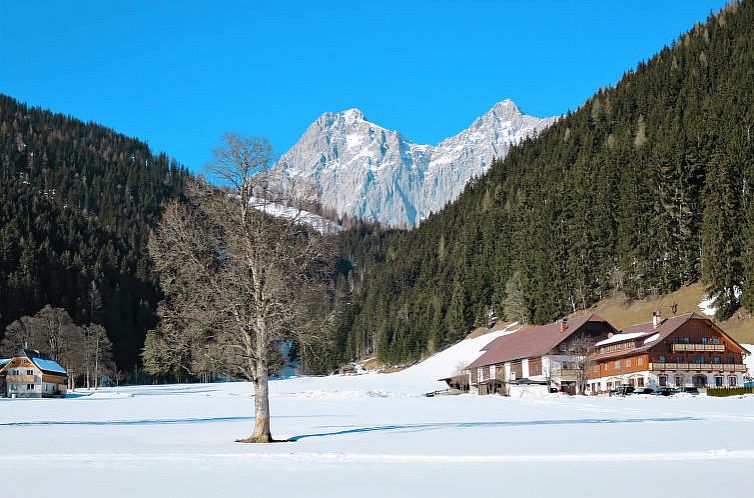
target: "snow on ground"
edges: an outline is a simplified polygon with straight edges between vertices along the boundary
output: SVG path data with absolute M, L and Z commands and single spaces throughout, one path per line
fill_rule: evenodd
M 715 300 L 717 299 L 717 295 L 715 294 L 710 296 L 706 296 L 699 302 L 698 307 L 704 315 L 709 316 L 713 316 L 717 313 L 717 309 L 714 305 Z
M 494 336 L 469 340 L 399 373 L 294 378 L 270 383 L 273 433 L 296 442 L 267 445 L 244 445 L 232 441 L 251 432 L 253 408 L 252 387 L 247 383 L 140 386 L 75 392 L 67 399 L 38 400 L 0 399 L 0 474 L 4 496 L 27 496 L 31 485 L 35 496 L 130 496 L 266 496 L 297 493 L 312 497 L 399 497 L 454 497 L 481 492 L 498 496 L 519 492 L 526 496 L 588 497 L 593 496 L 627 497 L 637 495 L 698 497 L 721 493 L 721 477 L 730 496 L 752 496 L 752 485 L 747 474 L 754 465 L 754 396 L 737 398 L 682 397 L 580 397 L 510 398 L 468 395 L 426 398 L 420 394 L 437 387 L 436 379 L 447 375 Z

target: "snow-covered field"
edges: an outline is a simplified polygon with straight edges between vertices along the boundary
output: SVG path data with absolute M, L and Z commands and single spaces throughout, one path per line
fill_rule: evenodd
M 253 401 L 251 385 L 244 383 L 142 386 L 79 392 L 60 400 L 0 400 L 0 477 L 4 497 L 33 496 L 62 498 L 69 496 L 261 496 L 300 494 L 309 497 L 370 497 L 421 496 L 452 497 L 481 491 L 496 497 L 515 492 L 530 497 L 707 496 L 711 495 L 754 496 L 749 473 L 754 467 L 754 397 L 738 398 L 589 397 L 507 398 L 487 396 L 424 397 L 420 394 L 440 387 L 434 379 L 447 374 L 494 335 L 461 344 L 401 373 L 298 378 L 272 382 L 273 433 L 280 438 L 293 438 L 296 442 L 267 445 L 243 445 L 232 441 L 251 432 Z

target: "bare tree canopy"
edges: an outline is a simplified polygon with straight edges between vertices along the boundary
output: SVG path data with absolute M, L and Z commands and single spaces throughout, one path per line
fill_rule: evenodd
M 158 308 L 159 328 L 149 335 L 144 353 L 145 366 L 151 373 L 182 372 L 193 375 L 209 371 L 220 371 L 255 382 L 255 428 L 247 442 L 271 442 L 268 379 L 285 342 L 294 342 L 301 348 L 310 347 L 321 339 L 330 325 L 330 285 L 333 267 L 334 242 L 331 236 L 321 234 L 302 223 L 296 214 L 279 217 L 271 216 L 265 207 L 272 203 L 300 207 L 311 201 L 300 190 L 286 189 L 270 169 L 272 157 L 270 144 L 264 139 L 228 134 L 223 147 L 215 151 L 215 161 L 208 166 L 208 173 L 223 186 L 220 190 L 201 180 L 189 186 L 188 203 L 170 203 L 150 238 L 149 247 L 165 298 Z
M 0 354 L 11 356 L 23 348 L 37 349 L 46 353 L 65 368 L 68 373 L 69 388 L 75 388 L 76 378 L 83 378 L 86 387 L 98 387 L 100 376 L 111 371 L 113 366 L 112 357 L 112 345 L 105 330 L 101 325 L 91 324 L 82 327 L 75 324 L 66 310 L 46 305 L 34 317 L 24 316 L 10 324 L 6 329 L 6 334 L 0 345 Z

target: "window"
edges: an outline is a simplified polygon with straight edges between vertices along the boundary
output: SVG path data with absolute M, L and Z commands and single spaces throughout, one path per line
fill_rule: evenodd
M 660 355 L 662 356 L 659 356 L 658 361 L 660 363 L 665 363 L 666 361 L 666 357 L 664 355 Z
M 643 357 L 639 357 L 638 359 L 637 357 L 637 365 L 643 365 L 644 361 L 643 363 Z M 664 360 L 663 361 L 664 363 Z
M 677 387 L 681 387 L 684 386 L 684 377 L 681 375 L 677 375 L 675 378 L 675 384 Z
M 593 368 L 593 372 L 598 373 L 599 371 L 599 366 L 597 365 L 596 364 Z
M 604 363 L 603 365 L 603 369 L 607 370 L 608 368 L 609 370 L 609 363 Z
M 720 343 L 719 339 L 718 337 L 715 337 L 711 338 L 711 344 L 715 345 L 719 345 Z
M 624 366 L 626 367 L 630 367 L 632 364 L 632 362 L 630 358 L 624 360 Z
M 693 359 L 693 363 L 696 364 L 703 364 L 704 362 L 704 357 L 702 356 L 694 356 Z
M 620 369 L 620 361 L 618 360 L 614 362 L 614 368 L 616 369 Z
M 721 376 L 716 376 L 715 379 L 715 386 L 718 387 L 722 387 L 724 383 L 724 378 Z
M 730 376 L 728 380 L 728 382 L 729 386 L 734 387 L 737 385 L 737 378 L 734 376 Z
M 680 338 L 676 337 L 675 336 L 672 340 L 673 345 L 674 344 L 678 344 L 680 342 Z
M 683 343 L 685 344 L 689 344 L 690 342 L 690 338 L 687 336 L 683 338 Z
M 633 387 L 635 387 L 636 386 L 635 381 L 635 379 L 631 378 L 633 379 L 629 379 L 629 385 Z
M 639 377 L 638 379 L 637 377 L 637 386 L 640 387 L 644 387 L 644 379 L 643 377 Z
M 693 386 L 698 388 L 702 387 L 706 387 L 707 383 L 707 377 L 704 375 L 697 375 L 693 377 Z
M 34 384 L 27 384 L 26 389 L 29 390 L 34 390 Z
M 712 363 L 715 364 L 721 364 L 721 358 L 718 356 L 712 358 Z
M 707 337 L 702 337 L 702 343 L 703 345 L 707 345 L 709 342 L 709 338 Z
M 611 382 L 607 382 L 606 386 L 607 390 L 611 390 L 613 387 L 613 383 Z
M 668 377 L 663 375 L 660 375 L 658 378 L 658 383 L 660 387 L 666 387 L 668 383 Z

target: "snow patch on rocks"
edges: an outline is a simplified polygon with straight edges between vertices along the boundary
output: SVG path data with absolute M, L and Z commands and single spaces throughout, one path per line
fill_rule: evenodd
M 512 100 L 506 99 L 478 118 L 465 130 L 435 146 L 413 143 L 397 131 L 389 130 L 368 121 L 357 108 L 338 113 L 325 113 L 310 126 L 301 138 L 275 165 L 287 177 L 315 185 L 322 205 L 336 208 L 338 213 L 395 226 L 413 226 L 457 197 L 470 179 L 486 172 L 493 159 L 505 157 L 511 146 L 537 134 L 555 122 L 559 117 L 539 118 L 523 114 Z

